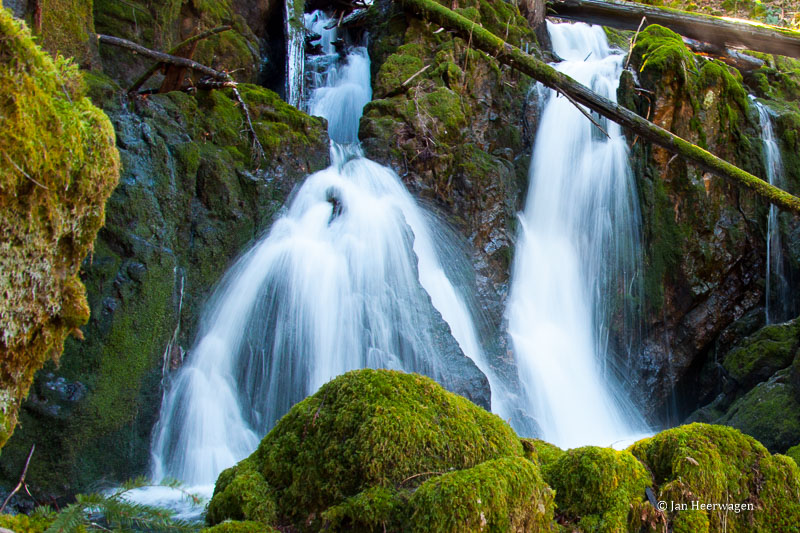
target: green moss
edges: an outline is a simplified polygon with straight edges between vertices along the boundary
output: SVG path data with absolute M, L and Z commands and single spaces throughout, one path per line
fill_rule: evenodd
M 800 340 L 800 322 L 794 321 L 789 323 L 766 326 L 751 336 L 745 339 L 725 355 L 722 365 L 735 380 L 747 389 L 762 381 L 766 380 L 778 370 L 785 368 L 790 365 L 795 356 Z
M 772 451 L 782 451 L 787 449 L 793 444 L 800 441 L 800 405 L 788 380 L 788 370 L 777 373 L 768 381 L 761 383 L 731 405 L 725 416 L 715 422 L 732 426 L 757 439 Z
M 104 220 L 104 204 L 119 178 L 119 160 L 113 131 L 107 117 L 85 97 L 85 89 L 78 69 L 60 58 L 54 60 L 35 45 L 28 30 L 5 10 L 0 10 L 0 81 L 9 87 L 0 97 L 1 136 L 0 146 L 0 252 L 0 316 L 2 335 L 0 342 L 0 410 L 3 414 L 3 426 L 0 430 L 1 447 L 13 430 L 21 400 L 26 396 L 35 372 L 48 360 L 60 356 L 66 336 L 87 321 L 88 315 L 83 287 L 77 275 L 80 263 L 91 248 L 96 235 Z
M 413 488 L 425 479 L 417 474 L 468 468 L 494 458 L 521 455 L 521 446 L 515 434 L 506 423 L 463 398 L 446 391 L 430 379 L 422 376 L 382 370 L 360 370 L 345 374 L 324 385 L 317 393 L 294 406 L 264 439 L 258 449 L 247 461 L 252 462 L 274 491 L 280 521 L 311 529 L 320 519 L 320 513 L 374 486 Z M 214 521 L 227 517 L 215 515 Z
M 695 69 L 695 57 L 688 49 L 678 34 L 664 27 L 654 24 L 647 27 L 640 32 L 635 45 L 631 53 L 631 62 L 640 65 L 640 71 L 656 77 L 661 74 L 668 73 L 685 80 L 688 71 Z
M 323 529 L 327 531 L 360 532 L 398 531 L 402 530 L 405 519 L 408 491 L 380 486 L 375 486 L 345 500 L 341 503 L 331 507 L 322 513 Z
M 215 486 L 213 497 L 208 507 L 206 518 L 209 524 L 218 524 L 227 519 L 232 520 L 250 520 L 265 524 L 271 523 L 275 518 L 275 505 L 272 490 L 251 460 L 245 460 L 221 473 Z
M 641 502 L 645 496 L 645 488 L 650 485 L 650 477 L 645 469 L 634 456 L 628 452 L 590 446 L 569 450 L 557 460 L 543 468 L 543 474 L 550 485 L 556 492 L 556 502 L 559 512 L 577 521 L 578 527 L 585 531 L 610 532 L 623 532 L 627 530 L 629 510 L 632 502 Z
M 538 439 L 522 438 L 521 441 L 524 451 L 525 457 L 535 463 L 542 468 L 548 467 L 562 457 L 565 453 L 563 450 L 552 444 Z
M 785 455 L 791 458 L 800 466 L 800 444 L 793 446 L 786 451 Z
M 710 526 L 708 515 L 705 511 L 688 509 L 680 512 L 675 515 L 673 521 L 673 533 L 708 533 Z
M 202 533 L 277 533 L 277 530 L 263 523 L 254 521 L 227 521 L 218 525 L 208 528 L 202 530 Z
M 485 462 L 472 468 L 438 476 L 423 483 L 414 493 L 410 500 L 411 516 L 407 531 L 445 533 L 527 531 L 531 532 L 550 531 L 553 517 L 553 492 L 543 480 L 537 467 L 523 457 L 506 457 Z
M 723 510 L 698 510 L 707 516 L 710 531 L 748 532 L 795 531 L 800 523 L 800 501 L 796 498 L 800 487 L 800 470 L 790 459 L 779 455 L 773 456 L 757 441 L 732 428 L 702 424 L 692 424 L 664 431 L 650 438 L 637 442 L 628 450 L 650 468 L 657 486 L 657 499 L 678 504 L 685 503 L 691 510 L 691 502 L 716 503 L 752 503 L 755 510 L 736 513 Z M 686 511 L 667 512 L 670 522 L 685 523 L 676 516 Z M 691 516 L 691 523 L 702 524 L 702 518 Z
M 0 528 L 13 531 L 15 533 L 42 533 L 49 528 L 55 517 L 54 513 L 47 513 L 35 512 L 30 516 L 23 514 L 12 515 L 6 514 L 0 514 Z M 80 527 L 75 533 L 84 533 L 86 528 Z
M 455 138 L 459 133 L 460 128 L 466 127 L 467 122 L 467 118 L 462 108 L 461 99 L 458 94 L 450 89 L 441 87 L 431 93 L 425 94 L 421 100 L 419 107 L 421 112 L 435 119 L 441 126 L 440 134 L 444 140 Z
M 54 54 L 60 54 L 66 57 L 74 57 L 77 62 L 84 65 L 90 64 L 96 53 L 96 45 L 94 41 L 95 32 L 92 0 L 49 0 L 41 5 L 41 23 L 42 47 Z
M 401 89 L 404 82 L 424 67 L 424 61 L 416 56 L 397 53 L 389 56 L 379 69 L 375 82 L 374 91 L 377 97 L 382 97 L 393 93 Z

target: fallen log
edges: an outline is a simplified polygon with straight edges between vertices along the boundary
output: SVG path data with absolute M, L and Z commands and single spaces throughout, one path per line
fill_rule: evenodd
M 755 57 L 733 50 L 726 49 L 713 44 L 684 37 L 683 41 L 693 52 L 711 57 L 719 60 L 743 72 L 748 72 L 756 70 L 764 66 L 765 62 Z
M 698 167 L 753 191 L 769 202 L 783 209 L 800 214 L 800 199 L 719 158 L 707 151 L 646 120 L 635 113 L 593 92 L 573 79 L 503 40 L 477 24 L 432 0 L 401 0 L 402 5 L 409 11 L 420 15 L 471 42 L 471 46 L 485 52 L 499 61 L 526 74 L 550 88 L 562 93 L 578 103 L 582 104 L 635 133 L 641 137 L 679 155 Z
M 228 74 L 224 72 L 218 71 L 189 59 L 149 49 L 126 39 L 101 34 L 97 34 L 98 42 L 112 45 L 128 49 L 134 52 L 156 60 L 161 63 L 166 63 L 194 70 L 216 79 L 228 79 Z
M 183 48 L 198 42 L 212 36 L 232 29 L 232 26 L 222 26 L 202 32 L 185 40 L 166 52 L 170 55 L 176 55 Z M 128 94 L 138 91 L 141 86 L 153 76 L 162 65 L 162 62 L 158 62 L 153 65 L 141 76 L 140 76 L 128 90 Z
M 642 18 L 646 18 L 646 25 L 657 24 L 666 27 L 679 34 L 688 38 L 709 43 L 722 48 L 746 49 L 756 51 L 800 58 L 800 32 L 754 22 L 738 21 L 673 9 L 648 6 L 620 0 L 548 0 L 548 14 L 565 19 L 580 21 L 626 30 L 636 30 Z

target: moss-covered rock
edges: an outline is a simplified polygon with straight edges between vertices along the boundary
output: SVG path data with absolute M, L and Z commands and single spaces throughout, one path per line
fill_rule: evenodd
M 201 533 L 271 533 L 279 531 L 260 522 L 250 521 L 227 521 L 209 528 L 203 529 Z
M 710 174 L 688 165 L 665 150 L 632 140 L 631 159 L 638 186 L 643 222 L 644 255 L 644 299 L 641 303 L 647 328 L 642 358 L 637 360 L 645 404 L 664 406 L 676 404 L 669 397 L 675 395 L 691 410 L 702 401 L 707 402 L 721 391 L 712 385 L 697 388 L 694 381 L 717 337 L 730 324 L 758 305 L 763 295 L 766 207 L 759 199 Z M 721 63 L 693 54 L 675 32 L 653 24 L 639 33 L 629 63 L 637 71 L 638 83 L 632 75 L 625 75 L 620 85 L 619 100 L 653 122 L 756 175 L 763 175 L 760 129 L 756 110 L 751 106 L 739 72 Z M 615 337 L 624 343 L 624 332 L 614 332 Z
M 501 532 L 511 531 L 544 532 L 552 530 L 554 492 L 544 481 L 536 465 L 522 457 L 505 457 L 488 461 L 469 469 L 448 473 L 426 481 L 414 493 L 410 500 L 411 516 L 407 531 L 444 533 Z
M 565 451 L 552 444 L 539 439 L 521 438 L 524 456 L 531 461 L 543 468 L 550 465 L 562 457 Z
M 82 336 L 78 328 L 88 321 L 89 313 L 84 286 L 78 276 L 79 266 L 92 247 L 105 216 L 104 206 L 119 177 L 119 156 L 114 145 L 114 133 L 108 118 L 87 99 L 79 71 L 61 58 L 53 59 L 35 45 L 27 28 L 13 19 L 8 11 L 0 8 L 0 81 L 6 88 L 0 98 L 0 156 L 4 160 L 0 168 L 0 447 L 9 438 L 17 421 L 19 406 L 27 394 L 35 373 L 49 359 L 58 359 L 67 336 L 71 333 Z
M 221 70 L 229 71 L 237 81 L 255 82 L 259 74 L 260 62 L 260 42 L 244 18 L 237 13 L 231 0 L 130 0 L 123 2 L 115 0 L 94 0 L 95 25 L 98 32 L 128 39 L 150 48 L 167 52 L 184 40 L 201 31 L 211 29 L 225 24 L 232 26 L 232 30 L 216 35 L 199 43 L 193 56 L 196 61 Z M 149 67 L 152 61 L 124 49 L 105 45 L 100 48 L 103 69 L 127 86 Z M 157 76 L 153 82 L 159 81 Z
M 383 522 L 393 523 L 397 505 L 404 500 L 391 490 L 407 491 L 421 484 L 427 476 L 471 468 L 491 459 L 522 456 L 522 446 L 513 431 L 506 423 L 463 398 L 448 392 L 427 377 L 384 370 L 361 370 L 347 373 L 324 385 L 317 393 L 294 406 L 264 439 L 257 450 L 245 463 L 244 471 L 226 471 L 219 479 L 210 505 L 209 522 L 213 523 L 227 518 L 250 519 L 242 492 L 237 493 L 241 503 L 234 502 L 235 494 L 227 488 L 238 482 L 243 487 L 251 482 L 238 480 L 254 470 L 261 475 L 275 497 L 278 523 L 306 529 L 319 528 L 325 516 L 330 523 L 354 525 L 356 516 L 375 518 L 359 530 L 375 528 Z M 523 468 L 526 488 L 536 484 L 532 474 Z M 355 513 L 369 508 L 371 515 Z M 230 516 L 242 510 L 244 516 Z
M 800 444 L 793 446 L 786 451 L 785 455 L 791 458 L 800 466 Z
M 634 504 L 639 504 L 645 499 L 645 490 L 651 483 L 649 474 L 639 461 L 627 451 L 617 451 L 612 449 L 589 446 L 567 451 L 557 460 L 543 467 L 544 478 L 556 492 L 556 502 L 560 516 L 584 531 L 623 533 L 628 530 L 629 514 Z
M 328 165 L 328 142 L 323 122 L 302 113 L 283 102 L 275 92 L 243 83 L 238 89 L 250 108 L 254 128 L 267 154 L 262 162 L 252 161 L 249 133 L 242 129 L 243 114 L 231 95 L 224 91 L 200 92 L 197 97 L 177 92 L 137 99 L 123 107 L 118 85 L 106 76 L 91 74 L 91 94 L 104 104 L 115 126 L 123 166 L 121 182 L 108 201 L 106 226 L 100 233 L 92 257 L 83 264 L 81 276 L 87 286 L 92 318 L 83 331 L 84 343 L 68 341 L 59 369 L 51 367 L 41 373 L 33 389 L 35 395 L 23 410 L 24 428 L 3 452 L 2 478 L 13 486 L 32 442 L 37 444 L 36 459 L 31 465 L 26 479 L 34 492 L 61 495 L 84 490 L 101 478 L 121 481 L 147 472 L 151 429 L 160 406 L 162 372 L 180 366 L 185 349 L 192 341 L 202 305 L 223 272 L 247 244 L 267 229 L 295 185 L 307 175 Z M 55 388 L 68 388 L 74 392 L 57 394 Z M 58 402 L 44 402 L 60 395 Z
M 784 324 L 779 324 L 767 326 L 759 330 L 753 335 L 744 339 L 741 343 L 726 354 L 722 364 L 726 371 L 746 390 L 767 379 L 777 371 L 789 366 L 795 357 L 800 345 L 800 319 Z
M 656 484 L 657 500 L 668 502 L 667 515 L 675 530 L 704 530 L 707 518 L 707 531 L 751 532 L 797 531 L 800 523 L 800 502 L 797 497 L 800 486 L 800 470 L 790 458 L 779 455 L 771 455 L 760 443 L 732 428 L 702 424 L 693 424 L 664 431 L 650 438 L 637 442 L 628 450 L 648 467 Z M 753 504 L 753 510 L 736 511 L 731 508 L 699 509 L 692 510 L 692 502 L 707 504 Z M 677 508 L 684 503 L 691 514 Z
M 788 381 L 788 370 L 777 373 L 767 381 L 761 383 L 734 402 L 722 417 L 714 421 L 715 423 L 729 425 L 757 439 L 773 452 L 783 452 L 800 440 L 800 406 Z

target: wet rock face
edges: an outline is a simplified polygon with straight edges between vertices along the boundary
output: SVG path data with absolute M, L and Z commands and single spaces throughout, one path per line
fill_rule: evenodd
M 373 10 L 369 43 L 373 77 L 373 101 L 366 106 L 360 126 L 359 136 L 368 157 L 393 168 L 414 193 L 468 239 L 480 301 L 492 330 L 486 337 L 500 337 L 497 328 L 501 324 L 517 225 L 516 214 L 522 207 L 527 186 L 532 137 L 535 130 L 538 108 L 532 80 L 508 68 L 469 46 L 467 42 L 418 19 L 409 17 L 394 3 L 382 1 Z M 538 53 L 536 38 L 525 19 L 511 3 L 466 1 L 456 3 L 459 11 L 534 53 Z M 498 365 L 507 365 L 511 360 L 502 341 L 494 350 Z
M 248 106 L 267 157 L 257 166 L 251 159 L 249 134 L 242 130 L 242 112 L 230 95 L 221 90 L 194 96 L 175 92 L 127 102 L 108 78 L 92 75 L 93 98 L 103 102 L 116 131 L 123 168 L 120 183 L 107 203 L 107 222 L 81 269 L 81 278 L 86 285 L 92 318 L 83 330 L 84 342 L 67 342 L 60 369 L 51 368 L 37 379 L 34 396 L 23 407 L 24 428 L 3 452 L 2 476 L 9 481 L 17 476 L 32 441 L 37 443 L 37 456 L 28 473 L 28 482 L 43 493 L 70 493 L 102 478 L 121 480 L 146 472 L 149 455 L 150 431 L 160 408 L 162 366 L 179 367 L 184 351 L 190 346 L 203 304 L 220 276 L 247 244 L 268 228 L 295 185 L 311 172 L 324 168 L 328 162 L 327 135 L 322 121 L 304 115 L 281 101 L 276 94 L 256 86 L 240 85 L 240 91 Z
M 706 357 L 716 338 L 727 326 L 759 304 L 763 296 L 766 208 L 759 200 L 716 177 L 689 166 L 662 149 L 633 140 L 632 159 L 640 193 L 645 256 L 644 300 L 642 306 L 647 334 L 643 341 L 643 357 L 635 363 L 641 397 L 651 413 L 662 411 L 675 386 L 691 366 Z M 674 32 L 652 25 L 642 32 L 632 53 L 631 64 L 636 77 L 626 72 L 620 86 L 620 100 L 657 124 L 755 174 L 763 175 L 760 133 L 754 111 L 749 105 L 740 75 L 722 64 L 691 54 Z

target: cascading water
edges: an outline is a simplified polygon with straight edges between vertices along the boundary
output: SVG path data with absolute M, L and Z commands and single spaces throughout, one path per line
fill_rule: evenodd
M 791 304 L 791 289 L 785 273 L 778 216 L 779 212 L 776 206 L 770 205 L 769 209 L 766 241 L 767 245 L 767 255 L 765 301 L 765 315 L 767 324 L 788 320 L 794 316 Z M 784 187 L 783 178 L 783 166 L 781 154 L 774 133 L 772 119 L 769 109 L 760 102 L 753 100 L 758 110 L 764 151 L 764 161 L 768 183 L 780 187 Z
M 302 94 L 304 74 L 304 47 L 305 41 L 303 28 L 301 27 L 299 14 L 295 10 L 295 4 L 293 0 L 284 0 L 284 13 L 285 19 L 284 31 L 287 44 L 287 53 L 285 73 L 286 82 L 285 93 L 287 102 L 295 107 L 299 107 L 302 100 Z
M 566 448 L 587 444 L 608 445 L 647 431 L 642 417 L 619 386 L 608 351 L 609 321 L 615 307 L 625 306 L 626 299 L 636 291 L 641 263 L 638 201 L 629 165 L 626 142 L 617 124 L 595 117 L 605 132 L 592 123 L 565 98 L 551 91 L 544 108 L 536 139 L 530 171 L 530 184 L 514 261 L 507 316 L 520 379 L 527 397 L 529 413 L 536 419 L 545 440 Z M 602 28 L 578 24 L 548 24 L 555 53 L 565 60 L 554 66 L 604 96 L 614 101 L 624 56 L 611 53 Z
M 437 310 L 448 324 L 462 351 L 482 367 L 487 367 L 467 306 L 446 276 L 438 259 L 428 217 L 416 204 L 394 172 L 363 157 L 357 141 L 358 119 L 371 96 L 368 55 L 364 47 L 353 46 L 343 62 L 333 48 L 334 30 L 325 30 L 331 20 L 317 12 L 306 19 L 311 32 L 319 34 L 324 55 L 309 59 L 309 74 L 321 84 L 311 92 L 307 109 L 329 120 L 332 166 L 307 178 L 284 215 L 228 272 L 213 297 L 186 362 L 168 384 L 153 441 L 153 478 L 174 477 L 190 485 L 213 485 L 220 471 L 253 452 L 259 440 L 290 407 L 332 378 L 351 369 L 367 367 L 392 368 L 425 373 L 446 384 L 449 378 L 441 351 L 441 331 L 437 329 Z

